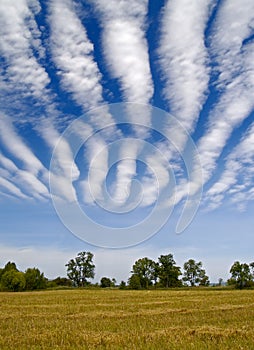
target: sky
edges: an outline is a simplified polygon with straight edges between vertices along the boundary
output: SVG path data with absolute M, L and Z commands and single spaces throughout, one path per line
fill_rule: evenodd
M 155 260 L 162 254 L 172 253 L 179 267 L 189 259 L 201 260 L 212 282 L 228 278 L 230 266 L 237 260 L 249 263 L 253 261 L 254 157 L 254 2 L 249 0 L 49 0 L 0 0 L 0 49 L 1 53 L 0 94 L 0 267 L 11 259 L 22 270 L 36 266 L 49 278 L 66 275 L 65 264 L 80 251 L 91 251 L 94 255 L 97 282 L 103 276 L 127 281 L 134 261 L 146 256 Z

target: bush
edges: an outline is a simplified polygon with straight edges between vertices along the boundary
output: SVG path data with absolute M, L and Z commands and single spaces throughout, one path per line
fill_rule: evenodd
M 140 278 L 138 275 L 134 274 L 129 278 L 128 283 L 130 289 L 135 289 L 137 290 L 142 288 Z
M 59 277 L 55 278 L 55 279 L 51 281 L 54 286 L 62 286 L 71 287 L 72 285 L 72 281 L 69 279 L 65 277 Z
M 27 290 L 45 289 L 46 287 L 46 278 L 45 278 L 43 273 L 40 272 L 38 268 L 28 268 L 25 272 L 24 276 L 25 276 L 26 283 L 25 288 Z
M 112 283 L 110 278 L 104 277 L 102 277 L 100 281 L 100 287 L 102 288 L 106 288 L 111 287 Z
M 119 289 L 126 289 L 126 282 L 125 281 L 121 281 L 120 286 L 119 284 Z
M 13 269 L 13 270 L 6 271 L 2 276 L 1 281 L 1 285 L 4 290 L 12 291 L 15 292 L 24 290 L 26 285 L 26 280 L 24 274 L 24 273 L 17 271 Z

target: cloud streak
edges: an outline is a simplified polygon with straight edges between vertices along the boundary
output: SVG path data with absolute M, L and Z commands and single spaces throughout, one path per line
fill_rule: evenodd
M 97 0 L 93 2 L 101 14 L 101 21 L 103 29 L 102 40 L 103 38 L 103 47 L 106 60 L 113 77 L 119 79 L 125 100 L 131 102 L 143 103 L 148 104 L 153 94 L 153 85 L 149 63 L 148 48 L 145 36 L 145 21 L 147 13 L 148 2 L 144 0 L 138 2 L 133 0 L 129 1 L 124 0 L 120 2 L 115 0 L 105 1 L 107 0 Z
M 241 201 L 247 200 L 252 193 L 252 181 L 254 173 L 254 164 L 253 166 L 254 156 L 253 152 L 254 146 L 254 123 L 252 125 L 242 138 L 241 142 L 235 148 L 228 158 L 225 165 L 225 169 L 222 174 L 219 180 L 211 187 L 207 193 L 207 199 L 209 200 L 211 208 L 217 207 L 222 204 L 223 199 L 226 195 L 233 196 L 233 202 L 236 198 L 236 195 L 242 194 Z
M 171 0 L 166 3 L 163 13 L 159 54 L 160 61 L 164 83 L 164 96 L 170 107 L 170 110 L 173 114 L 189 132 L 192 132 L 198 119 L 199 113 L 206 99 L 206 95 L 208 87 L 210 69 L 208 65 L 208 54 L 205 45 L 205 31 L 211 7 L 212 1 L 206 0 L 190 1 L 192 0 Z
M 15 130 L 11 122 L 7 116 L 1 113 L 0 124 L 0 137 L 4 145 L 13 156 L 22 161 L 25 168 L 36 175 L 40 172 L 47 171 L 43 165 L 40 160 L 36 157 L 30 149 L 23 141 Z
M 133 0 L 129 1 L 125 0 L 120 2 L 115 0 L 97 0 L 92 2 L 101 15 L 100 21 L 103 29 L 102 36 L 103 49 L 107 64 L 113 78 L 117 78 L 119 80 L 122 93 L 125 101 L 146 104 L 148 104 L 152 98 L 154 89 L 150 68 L 147 42 L 145 36 L 145 25 L 148 8 L 148 1 L 144 0 L 138 2 Z M 118 164 L 115 188 L 115 199 L 121 203 L 127 198 L 131 186 L 131 182 L 136 173 L 136 161 L 139 149 L 136 149 L 136 153 L 132 151 L 132 159 L 124 160 Z M 146 126 L 150 126 L 150 110 L 145 106 L 141 106 L 137 111 L 137 106 L 134 110 L 130 104 L 127 108 L 127 114 L 130 122 L 138 122 L 142 123 Z M 133 127 L 134 133 L 140 138 L 145 138 L 148 134 L 139 128 Z M 124 153 L 126 149 L 120 149 L 120 154 Z M 133 145 L 129 145 L 128 148 L 134 150 Z
M 103 102 L 102 95 L 102 88 L 100 82 L 101 76 L 98 67 L 93 58 L 93 45 L 88 39 L 86 31 L 76 13 L 72 2 L 68 0 L 51 0 L 49 8 L 49 21 L 51 30 L 50 43 L 53 61 L 55 62 L 62 84 L 63 89 L 71 93 L 77 104 L 83 107 L 86 111 L 99 105 Z
M 223 2 L 219 11 L 217 19 L 215 22 L 211 39 L 211 52 L 217 62 L 217 70 L 218 74 L 217 87 L 220 91 L 221 95 L 218 102 L 209 115 L 207 130 L 199 140 L 198 147 L 201 162 L 203 169 L 203 174 L 204 182 L 209 181 L 217 166 L 217 161 L 222 152 L 234 129 L 240 126 L 243 121 L 249 116 L 254 107 L 253 97 L 254 93 L 254 44 L 248 41 L 249 37 L 253 34 L 254 4 L 249 1 L 245 1 L 245 5 L 239 10 L 239 3 L 233 0 Z M 225 37 L 225 26 L 228 26 Z
M 27 193 L 31 197 L 42 199 L 50 196 L 46 185 L 47 181 L 48 170 L 44 166 L 20 137 L 17 133 L 8 117 L 2 114 L 1 113 L 0 124 L 0 138 L 5 147 L 12 155 L 16 161 L 22 161 L 22 168 L 18 168 L 14 162 L 6 157 L 2 154 L 0 154 L 0 163 L 5 170 L 6 170 L 5 175 L 8 179 L 2 179 L 2 184 L 8 185 L 8 189 L 14 191 L 17 196 L 18 192 L 14 187 L 15 185 L 19 187 L 20 191 L 19 195 L 24 199 L 24 195 L 21 195 L 21 192 Z M 13 186 L 9 186 L 12 181 Z
M 2 24 L 0 29 L 1 43 L 1 54 L 4 60 L 5 64 L 2 69 L 1 75 L 5 77 L 1 82 L 1 97 L 4 102 L 2 105 L 11 109 L 15 100 L 15 107 L 24 108 L 24 101 L 27 97 L 33 100 L 36 99 L 40 101 L 40 105 L 45 105 L 50 104 L 52 99 L 47 88 L 50 80 L 44 67 L 38 61 L 44 56 L 44 50 L 41 44 L 40 32 L 34 17 L 36 12 L 40 10 L 39 2 L 35 1 L 30 2 L 29 4 L 33 10 L 29 7 L 27 1 L 23 0 L 17 1 L 12 0 L 8 1 L 2 1 L 0 5 L 0 19 Z M 21 95 L 23 100 L 20 98 Z

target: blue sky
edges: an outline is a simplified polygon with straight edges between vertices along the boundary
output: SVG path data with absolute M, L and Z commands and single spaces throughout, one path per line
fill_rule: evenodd
M 254 145 L 254 3 L 250 0 L 197 1 L 185 0 L 153 1 L 121 0 L 51 0 L 47 1 L 27 0 L 2 0 L 0 4 L 1 32 L 0 188 L 0 266 L 13 259 L 21 269 L 36 265 L 50 278 L 65 274 L 65 263 L 83 249 L 91 251 L 95 254 L 97 280 L 104 275 L 127 280 L 133 262 L 138 258 L 145 256 L 155 259 L 161 254 L 173 253 L 176 261 L 181 266 L 188 258 L 201 259 L 212 281 L 227 277 L 230 266 L 236 260 L 250 262 L 254 260 L 253 253 Z

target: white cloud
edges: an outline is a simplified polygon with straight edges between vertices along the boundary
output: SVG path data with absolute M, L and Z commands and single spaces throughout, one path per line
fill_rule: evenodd
M 85 182 L 84 186 L 84 198 L 89 201 L 90 193 L 94 201 L 103 199 L 103 188 L 106 178 L 108 170 L 108 151 L 107 146 L 104 140 L 99 136 L 95 136 L 89 140 L 86 144 L 86 152 L 84 155 L 85 158 L 89 160 L 88 178 Z
M 189 132 L 193 131 L 201 109 L 206 98 L 206 94 L 208 87 L 210 69 L 208 66 L 208 54 L 205 45 L 205 31 L 211 7 L 213 1 L 207 0 L 200 0 L 196 1 L 188 0 L 172 0 L 167 2 L 163 12 L 162 24 L 159 54 L 163 78 L 165 82 L 164 95 L 170 106 L 170 109 L 174 115 Z M 186 141 L 183 136 L 183 143 Z
M 2 179 L 2 186 L 4 182 L 8 190 L 12 189 L 15 193 L 17 195 L 22 193 L 21 198 L 29 197 L 22 195 L 24 193 L 31 197 L 41 199 L 48 198 L 49 195 L 47 187 L 47 170 L 24 142 L 18 135 L 10 121 L 6 116 L 2 115 L 0 122 L 1 137 L 4 145 L 12 154 L 16 160 L 21 160 L 23 164 L 23 168 L 19 168 L 13 161 L 7 158 L 2 154 L 0 154 L 0 164 L 4 169 L 4 174 L 2 169 L 2 176 L 6 179 Z M 15 186 L 20 190 L 18 191 L 13 187 Z M 42 183 L 46 181 L 46 185 Z
M 45 168 L 41 162 L 34 154 L 17 133 L 8 117 L 1 113 L 0 126 L 0 138 L 4 145 L 13 156 L 23 162 L 25 168 L 36 176 L 40 172 L 46 172 Z
M 119 160 L 117 167 L 115 186 L 114 193 L 114 198 L 116 201 L 116 203 L 122 204 L 126 201 L 130 194 L 132 180 L 136 173 L 136 163 L 137 155 L 140 150 L 140 144 L 139 140 L 131 139 L 126 138 L 122 140 L 118 158 Z
M 42 199 L 49 196 L 48 189 L 47 190 L 48 171 L 40 161 L 17 133 L 8 117 L 2 114 L 0 121 L 0 138 L 5 147 L 12 155 L 17 160 L 22 161 L 22 168 L 17 167 L 15 163 L 2 155 L 0 157 L 0 162 L 7 171 L 6 175 L 13 185 L 8 184 L 8 189 L 11 189 L 18 194 L 17 189 L 16 191 L 13 186 L 19 186 L 20 192 L 26 193 L 32 197 Z M 7 186 L 6 179 L 3 180 Z M 23 194 L 21 197 L 24 198 Z
M 6 61 L 7 65 L 5 73 L 5 85 L 4 89 L 6 93 L 12 93 L 16 91 L 20 93 L 25 97 L 32 97 L 40 99 L 40 103 L 47 103 L 51 100 L 46 87 L 49 83 L 49 79 L 44 67 L 39 64 L 32 51 L 36 50 L 39 56 L 43 56 L 43 50 L 41 45 L 40 34 L 32 12 L 28 6 L 27 2 L 24 0 L 17 1 L 13 0 L 2 0 L 0 6 L 0 19 L 2 24 L 0 28 L 1 44 L 1 53 Z M 38 2 L 30 1 L 29 5 L 35 5 L 39 11 L 39 6 Z
M 114 121 L 108 110 L 107 106 L 102 106 L 103 101 L 101 81 L 101 74 L 95 61 L 93 55 L 93 45 L 89 40 L 85 29 L 75 10 L 73 3 L 68 0 L 61 1 L 59 0 L 52 0 L 49 7 L 50 11 L 49 20 L 51 31 L 50 40 L 51 44 L 52 58 L 55 63 L 62 82 L 62 87 L 67 91 L 71 93 L 76 103 L 82 107 L 84 112 L 87 112 L 87 121 L 91 124 L 94 129 L 94 133 L 105 126 L 112 125 L 112 128 L 105 130 L 103 134 L 105 138 L 118 132 L 114 126 Z M 96 198 L 101 196 L 101 186 L 104 179 L 103 177 L 107 172 L 107 157 L 105 152 L 99 157 L 100 161 L 89 165 L 91 174 L 90 183 Z M 97 155 L 96 149 L 89 147 L 88 154 L 84 156 L 92 161 Z M 79 188 L 87 193 L 87 181 L 83 181 Z M 79 130 L 76 122 L 76 132 Z M 83 129 L 88 128 L 87 124 Z M 91 127 L 89 131 L 92 135 Z M 85 130 L 86 135 L 89 132 Z
M 9 193 L 19 198 L 24 199 L 28 199 L 28 198 L 18 187 L 8 180 L 2 177 L 0 177 L 0 187 L 4 189 L 4 193 L 6 193 L 6 189 L 8 194 Z M 0 173 L 1 175 L 1 171 Z
M 103 46 L 105 56 L 113 77 L 118 78 L 120 81 L 124 96 L 126 101 L 131 102 L 149 103 L 153 93 L 153 85 L 150 70 L 147 43 L 145 37 L 145 21 L 147 13 L 148 1 L 144 0 L 138 2 L 133 0 L 129 1 L 125 0 L 120 2 L 116 0 L 97 0 L 92 2 L 100 12 L 102 16 L 101 20 L 103 28 Z
M 251 186 L 254 173 L 254 165 L 253 167 L 254 156 L 253 152 L 254 146 L 254 123 L 252 125 L 242 138 L 241 141 L 235 148 L 228 157 L 225 165 L 225 169 L 222 174 L 219 180 L 211 187 L 207 193 L 207 199 L 210 201 L 212 206 L 215 201 L 220 206 L 226 194 L 233 195 L 233 203 L 238 201 L 245 202 L 250 199 L 252 188 Z M 238 196 L 241 192 L 241 197 Z
M 49 192 L 47 186 L 40 181 L 35 175 L 27 171 L 19 170 L 15 176 L 13 177 L 13 181 L 14 181 L 19 184 L 22 189 L 23 192 L 30 194 L 33 198 L 37 198 L 41 200 L 44 200 L 45 198 L 49 199 Z
M 236 78 L 242 68 L 241 60 L 239 56 L 243 47 L 243 42 L 253 34 L 254 24 L 254 4 L 252 1 L 246 0 L 241 1 L 241 6 L 239 6 L 238 0 L 225 0 L 220 6 L 214 26 L 211 41 L 212 54 L 219 64 L 218 70 L 220 74 L 218 82 L 220 87 L 223 88 L 229 83 L 235 86 L 235 81 L 231 78 Z
M 203 170 L 204 183 L 208 181 L 217 167 L 217 161 L 220 155 L 231 135 L 233 130 L 241 124 L 245 118 L 249 116 L 254 107 L 254 103 L 253 99 L 254 93 L 254 47 L 253 43 L 248 43 L 244 44 L 244 40 L 249 38 L 249 34 L 253 33 L 254 7 L 253 2 L 245 1 L 246 4 L 239 9 L 239 2 L 230 0 L 222 3 L 215 23 L 211 39 L 211 50 L 218 64 L 217 68 L 219 73 L 218 82 L 219 89 L 223 92 L 218 103 L 209 114 L 208 128 L 204 134 L 200 139 L 198 145 L 198 149 Z M 229 174 L 226 180 L 230 182 Z M 228 25 L 227 30 L 225 30 L 227 23 Z M 227 33 L 225 40 L 225 32 Z
M 73 182 L 79 178 L 80 172 L 76 164 L 74 159 L 74 155 L 70 146 L 66 139 L 60 135 L 51 122 L 45 120 L 45 122 L 41 124 L 40 133 L 52 152 L 54 149 L 54 160 L 53 164 L 50 169 L 50 174 L 51 188 L 53 187 L 55 191 L 54 191 L 53 195 L 55 195 L 70 201 L 76 201 L 77 199 L 74 187 L 73 186 Z
M 96 107 L 103 102 L 102 95 L 102 87 L 100 84 L 101 75 L 97 66 L 93 58 L 93 45 L 88 39 L 86 31 L 76 13 L 72 2 L 68 0 L 51 0 L 49 6 L 50 13 L 49 20 L 51 31 L 50 41 L 53 61 L 54 61 L 58 70 L 61 80 L 63 88 L 72 94 L 75 101 L 86 110 Z
M 120 2 L 115 0 L 106 1 L 104 0 L 97 0 L 92 2 L 101 15 L 100 20 L 103 28 L 102 37 L 102 43 L 107 64 L 113 77 L 119 80 L 125 101 L 148 104 L 153 95 L 153 84 L 150 69 L 147 42 L 145 36 L 145 23 L 148 7 L 148 1 L 129 1 L 125 0 Z M 132 151 L 132 159 L 122 160 L 117 167 L 117 174 L 115 187 L 116 191 L 114 197 L 118 201 L 122 203 L 128 198 L 132 179 L 136 173 L 136 160 L 138 153 L 134 154 Z M 141 106 L 138 109 L 137 106 L 127 105 L 126 110 L 130 123 L 141 122 L 146 126 L 150 126 L 150 110 L 145 106 Z M 139 137 L 143 138 L 148 135 L 146 130 L 133 126 L 133 131 Z M 129 144 L 128 147 L 133 147 Z M 124 152 L 124 149 L 120 152 Z

